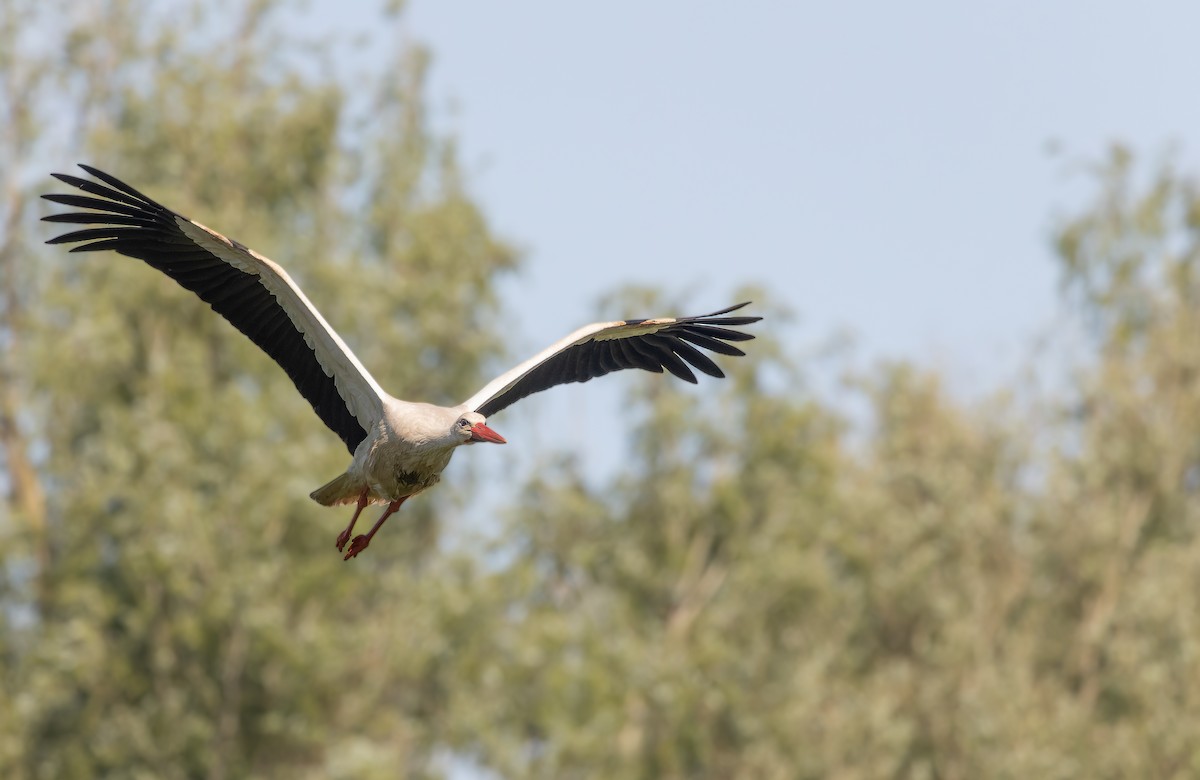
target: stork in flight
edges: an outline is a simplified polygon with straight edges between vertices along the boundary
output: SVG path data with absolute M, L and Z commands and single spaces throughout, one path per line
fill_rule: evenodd
M 110 250 L 146 262 L 201 298 L 279 364 L 325 424 L 342 439 L 354 458 L 344 473 L 310 494 L 322 505 L 356 504 L 352 518 L 335 542 L 346 561 L 364 551 L 383 524 L 410 497 L 435 485 L 458 445 L 506 441 L 486 424 L 486 418 L 527 396 L 559 384 L 586 381 L 620 369 L 638 368 L 662 374 L 664 369 L 687 382 L 698 381 L 688 365 L 718 379 L 725 375 L 703 350 L 737 357 L 745 354 L 731 343 L 753 339 L 752 335 L 735 329 L 761 320 L 761 316 L 725 316 L 747 305 L 743 303 L 704 315 L 674 318 L 632 319 L 586 325 L 492 380 L 463 403 L 450 408 L 396 399 L 384 391 L 282 267 L 253 250 L 167 208 L 110 175 L 86 165 L 79 166 L 99 182 L 64 174 L 52 176 L 88 194 L 45 194 L 43 199 L 85 211 L 49 215 L 44 221 L 89 226 L 49 239 L 49 244 L 76 243 L 71 252 Z M 387 504 L 370 532 L 350 538 L 361 511 L 369 504 Z

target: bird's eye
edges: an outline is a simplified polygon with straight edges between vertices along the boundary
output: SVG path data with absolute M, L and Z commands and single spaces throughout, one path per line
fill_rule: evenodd
M 459 422 L 460 427 L 469 428 L 471 424 L 468 419 L 462 418 Z

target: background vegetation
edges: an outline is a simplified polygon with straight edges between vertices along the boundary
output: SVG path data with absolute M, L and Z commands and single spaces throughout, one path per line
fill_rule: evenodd
M 870 407 L 865 425 L 808 391 L 798 351 L 761 328 L 754 350 L 704 397 L 659 378 L 627 379 L 634 455 L 609 482 L 586 480 L 568 457 L 530 481 L 485 534 L 444 538 L 445 520 L 464 511 L 454 489 L 441 489 L 408 506 L 384 547 L 346 566 L 331 545 L 343 520 L 308 501 L 306 492 L 342 469 L 346 455 L 270 361 L 170 282 L 116 256 L 73 256 L 41 244 L 45 162 L 78 155 L 284 261 L 387 388 L 446 402 L 475 386 L 497 345 L 488 326 L 503 312 L 493 283 L 519 263 L 463 188 L 451 140 L 431 133 L 423 104 L 424 53 L 382 20 L 381 33 L 397 35 L 394 63 L 349 85 L 331 67 L 344 43 L 313 44 L 287 31 L 284 2 L 247 2 L 233 19 L 198 1 L 167 17 L 146 0 L 7 0 L 0 10 L 0 777 L 441 777 L 1188 777 L 1200 775 L 1200 337 L 1200 198 L 1194 178 L 1168 167 L 1146 174 L 1123 149 L 1097 164 L 1091 206 L 1062 220 L 1056 233 L 1064 300 L 1088 335 L 1081 359 L 1043 389 L 1003 388 L 979 403 L 956 400 L 937 371 L 903 363 L 874 368 L 847 384 Z M 635 290 L 620 297 L 640 310 L 658 296 Z

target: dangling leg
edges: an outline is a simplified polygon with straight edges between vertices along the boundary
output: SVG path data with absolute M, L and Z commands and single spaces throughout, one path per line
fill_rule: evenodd
M 398 500 L 391 502 L 379 518 L 371 530 L 365 535 L 360 535 L 354 538 L 350 545 L 349 549 L 344 556 L 344 560 L 348 560 L 353 557 L 355 557 L 368 546 L 373 537 L 390 515 L 397 511 L 407 498 L 407 496 Z
M 365 487 L 357 502 L 357 507 L 348 525 L 338 536 L 336 542 L 337 548 L 340 553 L 350 539 L 352 531 L 359 516 L 368 503 L 368 489 Z

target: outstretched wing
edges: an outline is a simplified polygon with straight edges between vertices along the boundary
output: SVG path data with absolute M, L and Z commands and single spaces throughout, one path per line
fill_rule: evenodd
M 52 174 L 59 180 L 88 194 L 43 194 L 46 200 L 87 211 L 49 215 L 44 221 L 91 226 L 52 238 L 47 244 L 76 243 L 71 252 L 110 250 L 143 261 L 193 292 L 250 339 L 282 367 L 325 424 L 340 436 L 352 453 L 382 414 L 384 393 L 348 347 L 281 267 L 245 246 L 176 213 L 115 178 L 87 165 L 79 166 L 104 184 L 65 174 Z
M 713 377 L 724 377 L 723 372 L 703 350 L 731 356 L 741 356 L 745 353 L 728 342 L 752 340 L 754 335 L 733 329 L 762 320 L 757 316 L 722 316 L 747 306 L 749 301 L 705 315 L 675 318 L 636 319 L 588 325 L 576 331 L 491 382 L 460 406 L 489 416 L 532 394 L 560 384 L 586 381 L 620 369 L 637 368 L 660 373 L 665 369 L 685 381 L 696 383 L 697 379 L 689 366 Z

